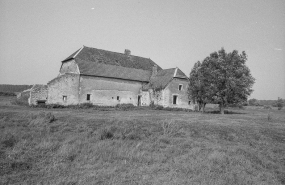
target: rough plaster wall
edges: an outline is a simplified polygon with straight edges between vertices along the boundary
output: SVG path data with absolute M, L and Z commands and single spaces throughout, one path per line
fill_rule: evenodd
M 47 104 L 59 104 L 64 105 L 77 104 L 79 103 L 78 99 L 79 79 L 79 75 L 75 74 L 66 74 L 60 76 L 48 83 L 48 99 Z M 66 102 L 63 101 L 63 96 L 67 96 L 67 98 Z
M 37 105 L 37 100 L 47 100 L 47 96 L 48 92 L 47 86 L 36 86 L 36 87 L 34 86 L 31 90 L 30 92 L 29 105 Z
M 149 91 L 141 91 L 140 95 L 141 93 L 141 106 L 149 106 L 150 104 L 150 95 Z
M 163 106 L 166 107 L 171 107 L 184 108 L 193 109 L 193 104 L 188 105 L 188 95 L 187 93 L 188 81 L 183 79 L 174 78 L 168 85 L 164 90 L 163 95 Z M 177 104 L 173 104 L 173 95 L 178 95 Z M 179 88 L 179 84 L 182 84 L 183 86 L 181 91 L 177 88 Z
M 152 89 L 149 90 L 150 98 L 150 102 L 153 101 L 155 105 L 159 105 L 163 106 L 164 104 L 164 90 L 160 91 L 158 91 L 154 93 Z
M 119 104 L 126 103 L 130 103 L 134 105 L 137 105 L 139 93 L 142 86 L 141 82 L 132 81 L 116 79 L 106 78 L 102 77 L 82 76 L 81 74 L 80 79 L 80 95 L 79 102 L 82 103 L 89 102 L 98 105 L 102 105 L 113 106 Z M 91 94 L 91 100 L 87 102 L 87 94 Z M 118 101 L 116 96 L 120 96 L 120 100 Z
M 64 62 L 63 63 L 60 70 L 60 75 L 67 73 L 70 73 L 79 74 L 79 70 L 78 66 L 74 60 L 70 60 L 72 61 Z

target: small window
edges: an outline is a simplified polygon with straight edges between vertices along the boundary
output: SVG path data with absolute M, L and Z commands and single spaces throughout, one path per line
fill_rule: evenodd
M 66 102 L 67 100 L 67 96 L 63 96 L 63 101 Z
M 111 98 L 114 99 L 114 97 Z
M 178 96 L 177 95 L 173 95 L 173 104 L 176 105 L 177 104 L 177 100 Z
M 87 94 L 87 101 L 90 101 L 91 97 L 91 94 Z
M 184 85 L 180 84 L 178 89 L 180 90 L 178 91 L 181 91 L 183 86 Z
M 117 96 L 117 100 L 120 100 L 120 98 L 121 97 Z
M 192 104 L 191 103 L 191 101 L 188 101 L 188 105 Z

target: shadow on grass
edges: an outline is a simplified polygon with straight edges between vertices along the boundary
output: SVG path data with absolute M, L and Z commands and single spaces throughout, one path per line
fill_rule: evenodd
M 235 112 L 226 110 L 225 109 L 224 114 L 245 114 L 247 113 Z M 220 111 L 218 110 L 214 110 L 212 111 L 205 111 L 205 113 L 210 114 L 220 114 Z

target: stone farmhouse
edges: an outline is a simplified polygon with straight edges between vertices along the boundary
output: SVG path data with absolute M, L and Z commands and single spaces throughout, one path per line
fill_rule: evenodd
M 114 106 L 118 104 L 132 104 L 136 106 L 148 106 L 152 103 L 166 107 L 172 107 L 193 109 L 193 105 L 189 99 L 187 94 L 188 78 L 179 68 L 163 69 L 149 58 L 145 58 L 132 55 L 130 51 L 126 49 L 124 53 L 119 53 L 84 46 L 63 60 L 57 77 L 47 83 L 47 104 L 56 104 L 67 105 L 87 103 L 91 103 L 95 105 L 108 106 Z

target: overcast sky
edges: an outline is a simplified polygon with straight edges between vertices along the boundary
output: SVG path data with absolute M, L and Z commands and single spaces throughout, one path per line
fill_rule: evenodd
M 84 45 L 90 47 L 123 53 L 125 49 L 130 49 L 133 55 L 150 58 L 164 69 L 178 67 L 188 76 L 195 62 L 202 60 L 212 52 L 217 51 L 223 46 L 228 53 L 235 49 L 240 52 L 245 51 L 248 56 L 247 64 L 256 80 L 251 98 L 264 99 L 276 99 L 280 97 L 285 98 L 285 0 L 167 0 L 77 0 L 0 0 L 0 84 L 45 84 L 58 75 L 61 61 Z

